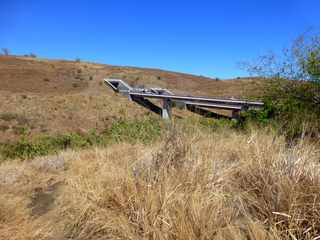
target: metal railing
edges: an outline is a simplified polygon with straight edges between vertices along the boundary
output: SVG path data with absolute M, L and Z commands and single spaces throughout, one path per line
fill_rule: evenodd
M 105 79 L 104 81 L 106 85 L 112 88 L 112 90 L 123 95 L 128 97 L 129 100 L 133 101 L 154 112 L 161 114 L 163 118 L 171 118 L 171 108 L 175 105 L 172 103 L 176 103 L 180 106 L 183 105 L 188 110 L 204 115 L 205 112 L 207 116 L 210 111 L 206 108 L 213 109 L 220 109 L 233 111 L 232 112 L 231 118 L 235 118 L 238 117 L 241 111 L 245 111 L 251 108 L 261 108 L 265 105 L 259 101 L 251 101 L 229 98 L 218 98 L 200 97 L 177 95 L 166 89 L 158 88 L 136 88 L 132 87 L 128 84 L 122 80 L 118 79 Z M 157 106 L 148 100 L 148 98 L 154 99 L 158 99 L 163 100 L 163 104 L 162 108 Z M 213 116 L 219 116 L 215 112 Z

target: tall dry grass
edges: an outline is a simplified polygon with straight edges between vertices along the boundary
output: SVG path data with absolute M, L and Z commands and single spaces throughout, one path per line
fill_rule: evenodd
M 23 218 L 21 231 L 16 230 L 15 236 L 24 236 L 19 239 L 320 239 L 320 161 L 319 145 L 302 139 L 294 146 L 288 147 L 284 139 L 266 131 L 252 131 L 246 134 L 229 130 L 208 134 L 195 129 L 191 135 L 176 127 L 163 140 L 147 148 L 139 144 L 132 145 L 123 143 L 111 146 L 105 149 L 97 149 L 78 152 L 67 152 L 62 155 L 65 160 L 64 170 L 41 168 L 37 162 L 24 163 L 24 181 L 29 181 L 28 185 L 19 183 L 19 179 L 13 184 L 0 186 L 5 194 L 19 196 L 29 202 L 36 186 L 47 191 L 53 182 L 59 182 L 58 191 L 52 191 L 54 202 L 50 209 L 37 215 L 32 215 L 32 210 L 38 203 L 22 205 L 26 212 Z M 4 206 L 11 201 L 0 197 L 0 232 L 6 230 L 10 239 L 14 234 L 9 231 L 19 218 L 7 218 Z M 17 162 L 10 165 L 17 166 Z

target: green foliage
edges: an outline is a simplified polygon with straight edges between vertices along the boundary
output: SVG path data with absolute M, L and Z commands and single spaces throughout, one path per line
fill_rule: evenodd
M 247 65 L 247 69 L 251 72 L 264 78 L 263 91 L 263 99 L 266 104 L 262 111 L 250 111 L 244 116 L 253 121 L 264 123 L 272 122 L 276 121 L 280 132 L 285 134 L 289 139 L 293 139 L 304 134 L 308 134 L 312 136 L 320 136 L 320 41 L 320 35 L 314 35 L 309 37 L 305 36 L 299 37 L 290 48 L 284 50 L 282 56 L 277 56 L 270 54 L 260 57 L 259 61 L 255 63 Z
M 125 141 L 133 143 L 137 142 L 141 142 L 146 144 L 151 142 L 158 137 L 161 133 L 161 123 L 159 119 L 147 119 L 140 121 L 120 121 L 113 124 L 111 128 L 106 131 L 105 133 L 111 141 L 120 142 Z
M 31 158 L 36 156 L 40 156 L 48 154 L 49 152 L 45 145 L 43 145 L 39 143 L 33 143 L 28 141 L 24 139 L 23 139 L 18 142 L 14 144 L 4 144 L 0 146 L 1 155 L 6 159 L 11 158 L 19 158 L 24 159 Z
M 270 101 L 265 101 L 265 104 L 263 109 L 259 110 L 255 109 L 251 109 L 241 114 L 241 118 L 247 122 L 252 122 L 256 121 L 261 124 L 264 125 L 269 124 L 272 118 L 273 119 L 274 118 L 277 111 L 274 104 Z
M 304 36 L 300 36 L 295 42 L 293 45 L 292 50 L 294 56 L 297 60 L 297 64 L 299 68 L 304 75 L 306 80 L 314 81 L 319 83 L 320 81 L 320 36 L 319 34 L 315 34 L 313 35 L 308 37 Z
M 298 37 L 289 48 L 284 48 L 281 54 L 269 53 L 261 56 L 253 62 L 246 62 L 242 63 L 243 67 L 249 72 L 254 75 L 266 78 L 277 79 L 282 79 L 304 81 L 309 81 L 320 82 L 320 35 L 317 33 L 310 33 Z
M 209 118 L 194 116 L 195 117 L 190 117 L 179 119 L 175 119 L 174 123 L 173 124 L 174 126 L 178 125 L 180 129 L 181 128 L 184 133 L 192 135 L 194 132 L 198 132 L 213 133 L 219 131 L 224 131 L 229 129 L 236 130 L 242 130 L 242 122 L 241 120 L 231 119 L 221 119 Z M 168 130 L 171 131 L 171 123 Z
M 76 133 L 73 133 L 55 136 L 43 136 L 33 140 L 27 140 L 26 136 L 23 136 L 20 141 L 13 143 L 0 144 L 0 155 L 5 159 L 12 159 L 16 158 L 25 159 L 30 159 L 36 157 L 50 154 L 67 149 L 78 149 L 87 148 L 93 146 L 106 146 L 113 143 L 125 141 L 132 143 L 140 142 L 146 144 L 150 143 L 158 137 L 161 133 L 161 127 L 160 120 L 156 119 L 145 119 L 147 120 L 135 121 L 122 121 L 116 122 L 108 129 L 101 133 L 97 133 L 96 131 L 90 131 L 89 133 L 81 135 Z
M 207 131 L 218 131 L 216 130 L 227 128 L 234 129 L 238 128 L 239 124 L 239 121 L 237 120 L 222 119 L 204 118 L 200 118 L 199 123 L 201 128 L 205 129 Z
M 312 80 L 320 82 L 320 48 L 318 48 L 308 53 L 308 55 L 307 60 L 302 64 L 304 64 L 303 67 L 304 67 L 306 72 L 312 77 Z

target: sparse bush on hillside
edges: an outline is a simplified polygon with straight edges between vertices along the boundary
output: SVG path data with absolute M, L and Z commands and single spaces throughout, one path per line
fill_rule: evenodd
M 80 63 L 81 61 L 81 59 L 80 58 L 76 58 L 75 61 L 75 62 Z
M 22 114 L 20 114 L 8 112 L 9 113 L 1 113 L 0 115 L 0 119 L 5 121 L 7 122 L 11 121 L 15 121 L 20 125 L 27 125 L 31 122 L 30 121 L 27 117 Z
M 22 56 L 32 58 L 37 58 L 37 55 L 33 53 L 29 53 L 31 54 L 25 54 Z
M 6 56 L 10 55 L 10 52 L 8 48 L 3 48 L 1 49 L 4 56 Z
M 33 58 L 37 58 L 37 55 L 33 53 L 31 53 L 30 52 L 29 57 Z
M 4 132 L 8 130 L 9 129 L 11 128 L 7 125 L 0 125 L 0 131 Z
M 80 85 L 77 83 L 72 83 L 72 87 L 74 88 L 78 88 Z

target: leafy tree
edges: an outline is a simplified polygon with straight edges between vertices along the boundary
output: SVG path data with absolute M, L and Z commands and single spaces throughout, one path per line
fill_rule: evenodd
M 275 118 L 283 126 L 291 131 L 291 135 L 296 135 L 305 130 L 305 123 L 320 133 L 320 35 L 315 33 L 310 32 L 301 36 L 294 41 L 291 47 L 284 49 L 280 55 L 269 53 L 260 57 L 256 61 L 249 63 L 244 63 L 243 66 L 252 74 L 264 78 L 263 85 L 263 97 L 267 107 L 266 111 L 271 114 L 262 116 Z
M 311 34 L 304 34 L 297 38 L 293 43 L 291 47 L 283 49 L 281 54 L 277 54 L 270 52 L 256 59 L 252 62 L 246 62 L 242 63 L 242 67 L 249 71 L 252 75 L 257 75 L 261 77 L 291 80 L 320 81 L 320 35 L 315 33 Z

